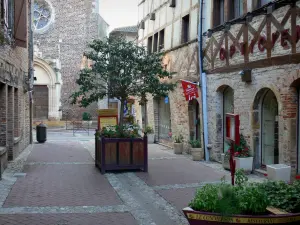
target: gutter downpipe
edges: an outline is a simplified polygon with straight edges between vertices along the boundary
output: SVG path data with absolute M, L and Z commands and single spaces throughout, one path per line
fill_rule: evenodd
M 30 103 L 29 101 L 29 106 L 30 116 L 29 114 L 30 120 L 30 144 L 33 144 L 33 133 L 32 128 L 33 130 L 32 124 L 33 120 L 32 107 L 32 101 L 33 93 L 32 95 L 33 85 L 32 86 L 33 78 L 33 38 L 32 23 L 33 1 L 34 0 L 30 0 L 28 1 L 29 5 L 28 10 L 29 11 L 28 15 L 29 25 L 28 23 L 29 35 L 29 41 L 28 45 L 29 51 L 29 59 L 28 66 L 29 66 L 28 70 L 29 90 L 29 97 Z
M 206 73 L 203 72 L 203 63 L 202 40 L 203 34 L 202 36 L 203 30 L 203 10 L 204 0 L 199 0 L 199 6 L 200 14 L 199 18 L 198 37 L 199 62 L 200 74 L 200 80 L 202 95 L 202 110 L 204 135 L 204 139 L 205 159 L 207 161 L 209 161 L 208 140 L 208 127 L 207 122 L 208 124 L 207 109 L 207 90 L 206 77 Z

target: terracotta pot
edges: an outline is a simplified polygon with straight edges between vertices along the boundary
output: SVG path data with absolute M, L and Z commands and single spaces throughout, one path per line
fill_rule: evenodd
M 202 148 L 191 148 L 191 153 L 193 161 L 198 161 L 203 160 L 204 156 L 204 153 Z
M 183 150 L 183 143 L 174 143 L 174 154 L 182 154 Z
M 300 218 L 300 213 L 294 214 L 290 214 L 268 215 L 259 216 L 243 215 L 234 215 L 230 217 L 223 217 L 217 213 L 211 213 L 207 212 L 195 211 L 188 207 L 183 209 L 185 215 L 188 220 L 190 225 L 222 225 L 243 224 L 252 225 L 257 224 L 255 225 L 262 224 L 299 224 Z

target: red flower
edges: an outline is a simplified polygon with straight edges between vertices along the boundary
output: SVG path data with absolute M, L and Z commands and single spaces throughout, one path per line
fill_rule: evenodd
M 237 157 L 241 154 L 239 152 L 235 152 L 234 155 L 235 156 Z

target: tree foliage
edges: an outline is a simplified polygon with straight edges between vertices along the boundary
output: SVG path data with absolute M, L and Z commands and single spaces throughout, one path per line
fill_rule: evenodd
M 125 102 L 129 96 L 135 96 L 140 97 L 145 100 L 147 94 L 151 94 L 154 96 L 167 96 L 168 92 L 173 90 L 176 85 L 169 82 L 164 81 L 165 78 L 172 78 L 172 74 L 165 70 L 162 65 L 163 54 L 157 53 L 149 54 L 143 46 L 139 46 L 133 42 L 125 40 L 123 37 L 116 37 L 103 40 L 95 40 L 89 44 L 90 49 L 89 53 L 85 53 L 86 57 L 93 62 L 91 67 L 82 69 L 76 82 L 78 86 L 78 90 L 71 95 L 72 104 L 78 103 L 82 107 L 86 107 L 92 103 L 107 96 L 110 98 L 116 98 L 121 101 L 121 112 L 123 112 Z M 123 113 L 121 113 L 120 122 L 123 118 Z

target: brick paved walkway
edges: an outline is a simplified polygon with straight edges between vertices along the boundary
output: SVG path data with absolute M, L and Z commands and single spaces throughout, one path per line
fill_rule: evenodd
M 137 224 L 150 225 L 183 225 L 188 224 L 181 212 L 182 208 L 188 205 L 196 190 L 204 183 L 212 183 L 219 182 L 224 175 L 228 178 L 229 174 L 223 171 L 212 168 L 202 162 L 194 162 L 182 155 L 174 155 L 170 149 L 157 145 L 149 145 L 149 172 L 108 173 L 103 175 L 95 168 L 93 159 L 94 153 L 94 142 L 92 137 L 79 136 L 68 139 L 62 137 L 64 133 L 51 137 L 44 145 L 36 144 L 22 153 L 19 159 L 9 165 L 4 174 L 4 178 L 0 183 L 0 225 L 39 224 L 51 225 L 98 224 L 109 225 L 120 224 L 133 225 Z

